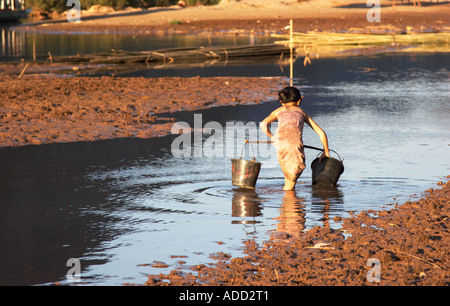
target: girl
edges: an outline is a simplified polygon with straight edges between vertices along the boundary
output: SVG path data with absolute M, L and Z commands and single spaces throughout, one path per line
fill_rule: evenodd
M 276 149 L 279 162 L 285 178 L 285 184 L 283 190 L 293 190 L 300 175 L 305 168 L 305 158 L 302 138 L 303 126 L 305 122 L 319 135 L 324 149 L 322 154 L 320 160 L 324 157 L 329 157 L 328 139 L 326 133 L 314 122 L 312 118 L 308 115 L 298 106 L 301 102 L 303 97 L 297 88 L 288 86 L 278 92 L 279 100 L 283 106 L 276 109 L 260 123 L 260 127 L 269 138 L 271 138 Z M 278 119 L 278 128 L 273 136 L 268 125 Z

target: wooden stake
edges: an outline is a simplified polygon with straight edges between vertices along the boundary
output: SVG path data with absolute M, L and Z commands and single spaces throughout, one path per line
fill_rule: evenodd
M 22 71 L 18 77 L 18 79 L 20 79 L 22 75 L 23 75 L 29 64 L 28 62 L 25 67 L 24 67 Z
M 293 86 L 293 21 L 294 20 L 290 19 L 290 26 L 289 24 L 290 30 L 290 86 Z
M 35 37 L 33 34 L 33 61 L 36 61 L 36 46 Z

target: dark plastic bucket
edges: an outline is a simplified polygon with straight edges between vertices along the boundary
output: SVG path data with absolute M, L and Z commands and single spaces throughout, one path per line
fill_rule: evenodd
M 241 154 L 241 159 L 231 159 L 232 165 L 232 184 L 239 187 L 244 188 L 249 188 L 254 189 L 258 178 L 261 166 L 261 163 L 255 161 L 255 159 L 253 156 L 252 160 L 246 160 L 242 159 L 242 153 L 244 150 L 246 144 L 249 143 L 247 139 L 244 144 Z
M 335 187 L 341 175 L 344 171 L 344 167 L 343 162 L 339 157 L 339 160 L 331 157 L 324 157 L 320 162 L 318 157 L 311 163 L 312 175 L 312 184 L 316 186 L 323 187 Z

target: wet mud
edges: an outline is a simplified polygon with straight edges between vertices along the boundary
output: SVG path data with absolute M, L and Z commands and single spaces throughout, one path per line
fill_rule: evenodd
M 245 257 L 232 258 L 227 253 L 217 253 L 212 256 L 217 262 L 212 265 L 199 265 L 191 267 L 192 272 L 186 274 L 174 268 L 169 274 L 149 275 L 146 285 L 150 286 L 161 285 L 167 286 L 174 285 L 249 286 L 302 286 L 307 285 L 322 286 L 360 286 L 371 285 L 394 286 L 446 286 L 450 285 L 449 260 L 450 245 L 449 226 L 450 182 L 438 182 L 438 187 L 427 190 L 423 198 L 416 201 L 407 201 L 401 205 L 397 203 L 390 209 L 383 211 L 365 211 L 342 220 L 342 229 L 336 230 L 328 227 L 317 226 L 297 237 L 284 233 L 279 233 L 269 241 L 259 244 L 252 240 L 244 241 Z
M 175 118 L 157 115 L 177 111 L 202 109 L 216 106 L 246 104 L 256 104 L 274 97 L 276 90 L 284 81 L 278 78 L 219 77 L 205 78 L 198 77 L 188 78 L 173 77 L 153 78 L 79 77 L 75 78 L 27 77 L 20 78 L 4 75 L 0 87 L 0 147 L 44 144 L 59 142 L 89 141 L 127 137 L 148 138 L 169 135 Z M 20 66 L 8 70 L 9 74 L 20 71 Z

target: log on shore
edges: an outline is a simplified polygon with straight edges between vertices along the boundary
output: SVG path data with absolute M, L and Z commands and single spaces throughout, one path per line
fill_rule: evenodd
M 88 54 L 80 54 L 73 56 L 58 56 L 52 57 L 52 62 L 66 63 L 95 64 L 135 64 L 139 63 L 146 64 L 176 63 L 193 62 L 199 63 L 212 60 L 217 61 L 230 61 L 254 58 L 281 57 L 289 57 L 290 53 L 289 47 L 281 44 L 266 44 L 262 45 L 226 46 L 191 48 L 184 48 L 162 49 L 150 51 L 132 51 L 114 50 L 110 53 Z

